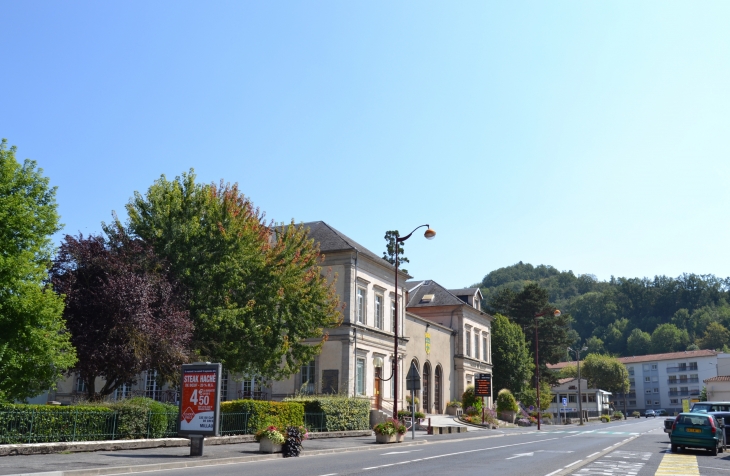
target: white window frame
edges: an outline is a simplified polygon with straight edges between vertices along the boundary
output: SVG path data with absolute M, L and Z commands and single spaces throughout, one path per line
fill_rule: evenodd
M 396 313 L 396 300 L 391 298 L 391 332 L 395 333 Z
M 78 376 L 76 383 L 75 389 L 76 393 L 87 393 L 87 387 L 86 382 L 79 377 Z
M 652 400 L 646 400 L 646 405 L 647 405 L 651 406 L 652 404 Z
M 367 310 L 366 301 L 367 303 L 367 289 L 359 286 L 357 288 L 357 323 L 367 324 L 366 314 Z
M 375 327 L 379 329 L 384 329 L 383 319 L 384 321 L 384 298 L 382 294 L 375 294 Z
M 466 336 L 465 340 L 466 342 L 466 346 L 465 353 L 466 351 L 466 356 L 471 357 L 471 332 L 470 330 L 466 330 Z
M 650 383 L 651 381 L 651 377 L 647 376 L 644 378 L 644 382 L 646 383 Z
M 651 364 L 651 370 L 657 370 L 658 368 L 658 364 Z
M 300 369 L 301 379 L 300 378 L 302 388 L 306 385 L 304 392 L 306 394 L 316 394 L 316 364 L 314 360 L 307 363 L 302 365 Z
M 474 332 L 474 349 L 475 353 L 474 358 L 478 360 L 480 359 L 480 351 L 479 344 L 480 334 L 476 329 Z
M 356 360 L 356 395 L 365 395 L 366 389 L 365 383 L 366 365 L 366 359 L 358 357 Z
M 158 388 L 157 377 L 157 370 L 148 370 L 146 374 L 145 381 L 145 396 L 152 399 L 157 400 L 156 396 L 158 396 L 160 389 Z
M 124 399 L 129 397 L 130 395 L 131 390 L 131 386 L 127 384 L 123 384 L 118 387 L 115 390 L 113 394 L 113 399 L 116 401 Z

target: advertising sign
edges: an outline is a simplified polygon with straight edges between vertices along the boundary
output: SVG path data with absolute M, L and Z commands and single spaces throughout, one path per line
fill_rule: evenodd
M 187 364 L 182 366 L 181 385 L 180 414 L 178 433 L 182 436 L 192 435 L 217 436 L 219 429 L 220 386 L 221 368 L 220 363 L 212 364 L 202 363 L 198 364 Z
M 425 335 L 425 350 L 427 355 L 430 354 L 431 344 L 431 337 L 430 333 L 426 332 Z
M 475 396 L 480 397 L 491 397 L 491 374 L 477 374 L 475 377 Z

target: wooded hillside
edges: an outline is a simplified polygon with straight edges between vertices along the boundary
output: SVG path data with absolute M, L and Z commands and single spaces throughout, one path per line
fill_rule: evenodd
M 479 283 L 484 297 L 484 307 L 487 312 L 509 314 L 501 303 L 508 302 L 510 294 L 519 292 L 529 283 L 536 283 L 547 291 L 552 305 L 571 316 L 571 325 L 590 352 L 607 353 L 622 356 L 679 351 L 690 349 L 726 349 L 730 343 L 730 278 L 719 278 L 713 275 L 684 274 L 678 277 L 656 276 L 652 279 L 644 278 L 612 278 L 608 281 L 598 281 L 595 276 L 586 274 L 577 276 L 571 271 L 560 271 L 549 265 L 535 266 L 520 262 L 514 265 L 492 271 Z

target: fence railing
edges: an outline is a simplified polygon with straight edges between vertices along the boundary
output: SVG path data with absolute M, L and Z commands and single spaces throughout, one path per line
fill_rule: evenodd
M 138 438 L 164 438 L 177 437 L 178 412 L 148 412 L 145 428 L 137 423 L 131 431 L 117 412 L 103 412 L 78 409 L 72 412 L 39 412 L 35 410 L 22 410 L 0 411 L 0 444 L 10 444 L 56 442 L 96 441 Z M 224 436 L 253 434 L 257 430 L 249 425 L 252 414 L 248 412 L 220 414 L 220 434 Z M 305 427 L 311 432 L 326 432 L 326 415 L 322 413 L 305 413 L 304 418 Z

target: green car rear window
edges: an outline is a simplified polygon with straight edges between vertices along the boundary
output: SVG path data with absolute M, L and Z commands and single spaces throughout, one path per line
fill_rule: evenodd
M 699 416 L 695 416 L 685 415 L 680 418 L 679 424 L 695 426 L 710 426 L 709 417 Z

